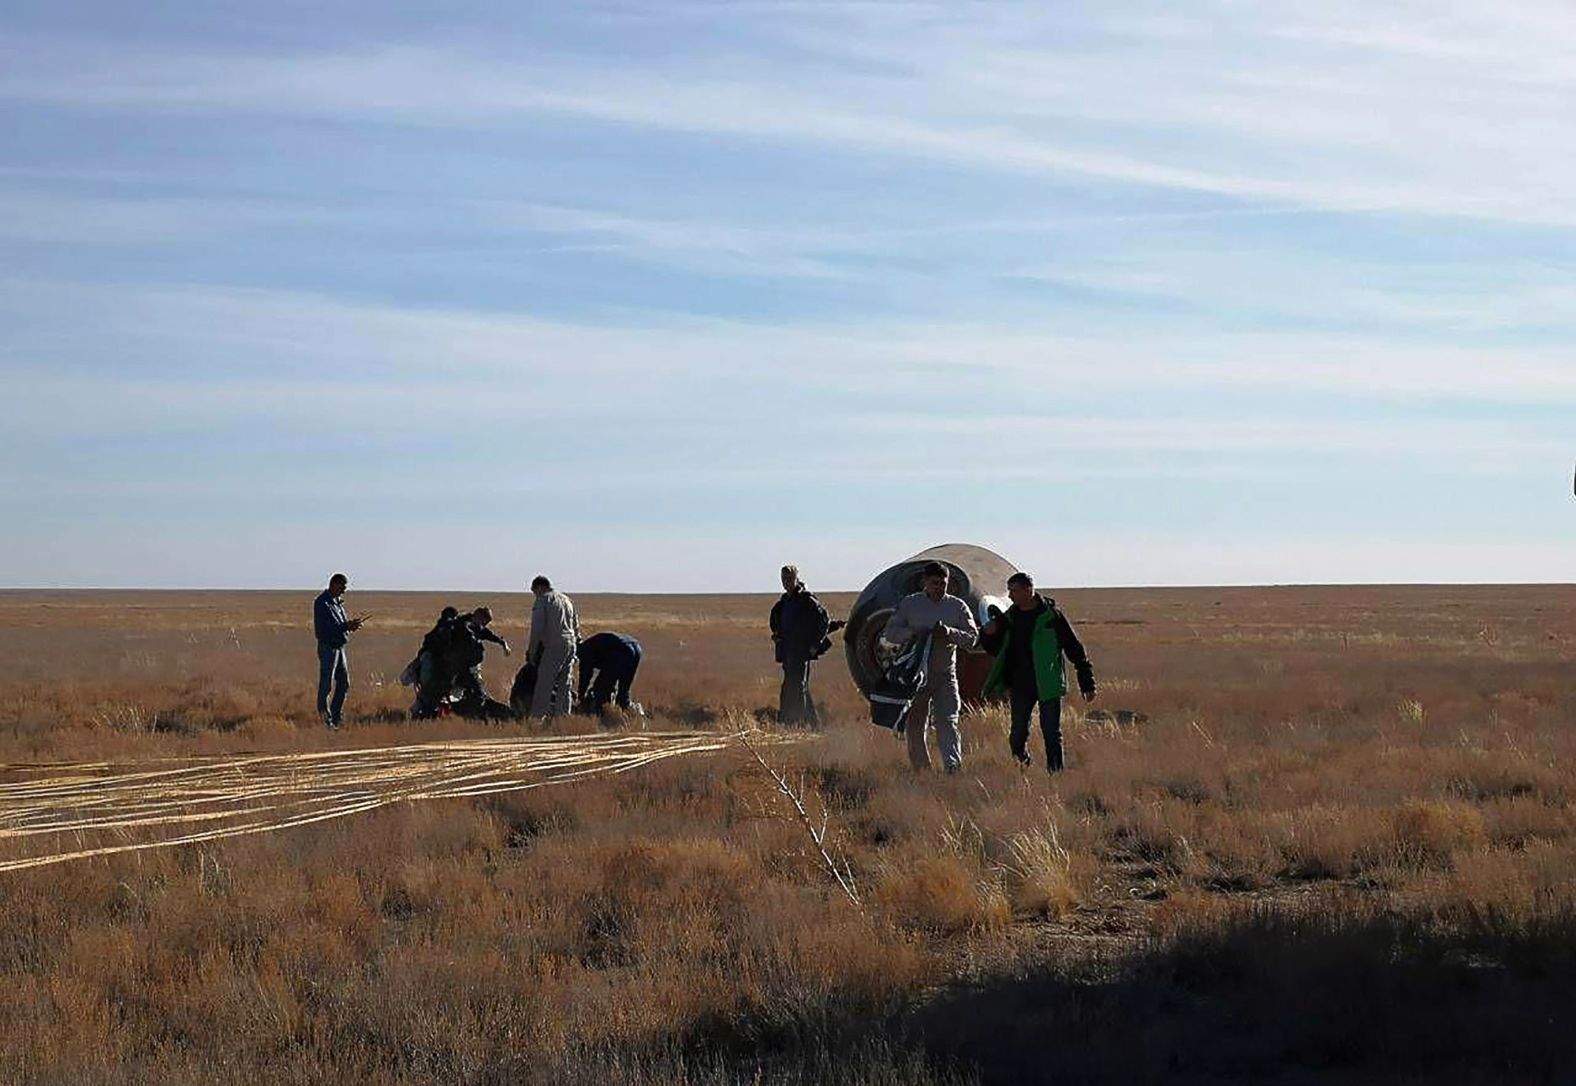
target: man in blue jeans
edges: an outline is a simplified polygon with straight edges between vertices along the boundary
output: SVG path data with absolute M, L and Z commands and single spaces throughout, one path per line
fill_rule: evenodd
M 336 573 L 330 579 L 327 588 L 314 600 L 313 619 L 320 668 L 316 705 L 319 716 L 328 728 L 337 729 L 340 725 L 342 711 L 349 687 L 346 651 L 349 635 L 360 628 L 365 618 L 348 618 L 342 599 L 349 580 L 343 573 Z

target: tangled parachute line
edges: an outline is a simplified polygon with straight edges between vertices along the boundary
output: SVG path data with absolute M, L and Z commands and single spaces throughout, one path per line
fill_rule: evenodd
M 671 758 L 719 751 L 732 745 L 731 736 L 716 733 L 668 732 L 618 735 L 464 740 L 368 749 L 170 759 L 126 765 L 86 762 L 0 765 L 0 774 L 46 773 L 45 777 L 0 783 L 0 843 L 30 854 L 0 859 L 0 873 L 74 860 L 275 831 L 346 817 L 401 802 L 485 796 L 625 772 Z

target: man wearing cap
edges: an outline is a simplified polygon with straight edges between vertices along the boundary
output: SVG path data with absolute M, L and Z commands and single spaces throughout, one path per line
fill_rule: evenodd
M 895 608 L 881 634 L 882 641 L 901 646 L 918 637 L 931 635 L 931 648 L 926 670 L 926 685 L 912 701 L 904 722 L 910 761 L 915 770 L 930 769 L 931 763 L 926 736 L 933 721 L 944 769 L 951 775 L 961 767 L 961 734 L 958 726 L 961 704 L 956 663 L 957 650 L 972 648 L 978 640 L 978 628 L 967 602 L 946 592 L 950 576 L 946 565 L 932 561 L 921 572 L 922 591 L 904 597 Z
M 539 575 L 532 580 L 531 590 L 535 597 L 531 613 L 527 660 L 537 664 L 537 680 L 530 704 L 530 715 L 539 719 L 569 714 L 573 707 L 573 679 L 579 635 L 577 615 L 572 600 L 565 594 L 555 590 L 547 576 Z
M 348 693 L 349 681 L 346 649 L 350 635 L 362 626 L 363 618 L 349 618 L 343 603 L 343 596 L 348 584 L 348 577 L 341 572 L 331 576 L 326 589 L 314 599 L 313 620 L 320 668 L 316 700 L 317 713 L 327 728 L 336 729 L 340 727 L 342 709 Z

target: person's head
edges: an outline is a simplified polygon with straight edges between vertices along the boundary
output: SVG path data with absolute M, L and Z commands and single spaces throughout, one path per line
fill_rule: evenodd
M 533 593 L 539 596 L 544 594 L 552 590 L 552 585 L 548 577 L 544 575 L 537 575 L 530 584 L 530 588 Z
M 476 608 L 471 612 L 471 618 L 478 625 L 484 627 L 491 623 L 493 616 L 489 607 L 484 605 Z
M 921 587 L 925 595 L 933 601 L 938 601 L 946 594 L 949 578 L 949 572 L 946 566 L 938 562 L 933 561 L 926 564 L 921 571 Z
M 337 598 L 343 594 L 348 586 L 348 576 L 342 573 L 335 573 L 330 578 L 328 584 L 328 591 L 332 597 Z
M 1035 594 L 1033 578 L 1027 572 L 1018 571 L 1009 577 L 1007 583 L 1008 594 L 1013 604 L 1026 609 L 1032 604 Z
M 793 591 L 802 584 L 797 565 L 788 564 L 781 567 L 781 583 L 785 591 Z
M 440 613 L 440 621 L 451 621 L 458 617 L 459 613 L 456 607 L 450 606 L 445 606 Z

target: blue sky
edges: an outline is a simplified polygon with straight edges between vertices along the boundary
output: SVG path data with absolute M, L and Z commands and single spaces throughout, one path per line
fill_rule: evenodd
M 712 3 L 564 4 L 10 3 L 0 18 L 0 364 L 14 407 L 0 444 L 0 578 L 13 585 L 291 586 L 345 567 L 361 587 L 517 588 L 540 570 L 572 590 L 771 590 L 781 561 L 799 561 L 813 586 L 855 588 L 880 567 L 938 541 L 987 543 L 1054 585 L 1570 579 L 1576 534 L 1576 8 L 1549 3 Z

